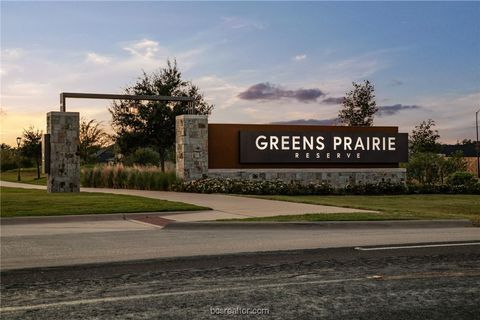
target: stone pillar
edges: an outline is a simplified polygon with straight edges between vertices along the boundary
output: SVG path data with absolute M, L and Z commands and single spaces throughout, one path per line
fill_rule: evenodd
M 178 177 L 186 181 L 199 179 L 207 177 L 208 173 L 208 116 L 204 115 L 182 115 L 176 117 L 176 172 Z
M 47 115 L 47 134 L 50 134 L 50 169 L 47 175 L 47 191 L 52 193 L 55 192 L 80 192 L 80 167 L 79 144 L 79 112 L 49 112 Z

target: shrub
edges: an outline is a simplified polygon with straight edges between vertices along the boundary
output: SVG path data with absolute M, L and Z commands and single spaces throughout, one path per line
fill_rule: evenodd
M 126 157 L 125 162 L 125 164 L 130 165 L 156 166 L 160 163 L 160 157 L 159 153 L 154 150 L 150 148 L 139 148 L 132 154 Z
M 204 179 L 186 182 L 175 185 L 173 189 L 178 191 L 202 193 L 229 193 L 240 194 L 263 195 L 316 195 L 339 194 L 399 194 L 407 192 L 407 188 L 402 184 L 397 184 L 386 182 L 375 184 L 354 185 L 343 188 L 336 188 L 324 183 L 315 183 L 303 184 L 296 182 L 285 182 L 280 180 L 270 181 L 237 180 L 233 179 L 221 179 L 216 178 L 212 179 Z
M 175 184 L 172 189 L 176 191 L 200 193 L 225 193 L 259 195 L 382 195 L 405 194 L 461 193 L 474 194 L 480 194 L 480 183 L 476 183 L 471 185 L 459 185 L 455 186 L 447 185 L 407 185 L 388 182 L 383 182 L 372 184 L 365 184 L 351 185 L 341 188 L 336 188 L 324 183 L 319 183 L 301 184 L 296 182 L 270 181 L 261 181 L 243 180 L 211 178 L 192 181 Z
M 440 185 L 413 185 L 415 184 L 408 185 L 408 192 L 406 193 L 413 194 L 480 194 L 480 182 L 477 183 L 466 185 L 461 184 L 457 185 L 450 185 L 446 184 Z
M 450 185 L 455 186 L 464 185 L 466 186 L 475 184 L 478 180 L 476 176 L 472 173 L 468 172 L 459 171 L 454 173 L 448 177 L 447 182 Z
M 439 180 L 441 176 L 440 177 L 439 169 L 443 160 L 443 158 L 437 154 L 429 152 L 419 152 L 411 155 L 409 161 L 407 165 L 407 175 L 410 180 L 415 180 L 422 184 L 432 184 Z

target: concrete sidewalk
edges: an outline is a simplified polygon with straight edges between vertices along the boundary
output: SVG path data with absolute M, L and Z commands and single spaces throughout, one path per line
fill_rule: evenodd
M 184 222 L 199 221 L 208 221 L 220 219 L 238 219 L 252 217 L 264 217 L 282 215 L 295 215 L 315 213 L 329 214 L 334 213 L 367 212 L 374 212 L 370 211 L 330 206 L 305 204 L 245 197 L 219 194 L 208 194 L 188 193 L 157 191 L 95 188 L 82 188 L 81 192 L 96 192 L 139 196 L 156 199 L 181 202 L 212 208 L 212 211 L 205 211 L 190 213 L 185 213 L 168 215 L 162 214 L 162 217 L 171 220 Z M 0 186 L 33 189 L 45 189 L 45 186 L 40 186 L 1 181 Z

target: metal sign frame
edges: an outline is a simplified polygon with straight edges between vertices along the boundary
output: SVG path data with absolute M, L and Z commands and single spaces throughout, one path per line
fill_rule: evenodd
M 85 93 L 84 93 L 62 92 L 60 95 L 60 112 L 66 112 L 66 99 L 69 98 L 92 99 L 124 100 L 141 101 L 141 100 L 152 101 L 174 101 L 187 102 L 188 106 L 189 114 L 193 114 L 194 109 L 193 106 L 194 98 L 190 97 L 161 96 L 155 95 L 134 95 L 112 94 Z

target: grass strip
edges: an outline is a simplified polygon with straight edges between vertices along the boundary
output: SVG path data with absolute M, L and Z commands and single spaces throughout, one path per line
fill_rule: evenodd
M 1 217 L 40 216 L 70 215 L 93 214 L 125 213 L 146 212 L 182 211 L 201 210 L 210 210 L 209 208 L 183 203 L 126 195 L 120 195 L 101 193 L 89 193 L 85 192 L 75 193 L 48 193 L 44 190 L 40 190 L 0 187 L 1 211 Z
M 320 195 L 312 196 L 255 196 L 259 198 L 313 204 L 343 207 L 377 211 L 380 213 L 349 213 L 327 214 L 315 214 L 284 216 L 279 216 L 263 218 L 254 218 L 250 221 L 349 221 L 376 220 L 431 219 L 469 219 L 475 222 L 480 222 L 480 196 L 476 195 L 432 195 L 425 194 L 421 195 L 402 195 L 380 196 L 357 196 L 353 195 L 341 196 L 324 196 Z M 243 221 L 249 221 L 250 218 Z
M 25 168 L 20 170 L 20 176 L 21 180 L 18 182 L 18 170 L 10 170 L 0 173 L 0 180 L 11 182 L 16 182 L 29 184 L 40 185 L 46 185 L 47 183 L 46 176 L 41 174 L 40 179 L 37 179 L 37 173 L 36 168 Z

